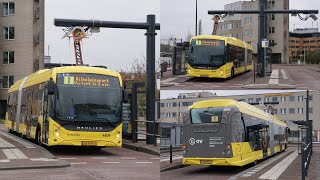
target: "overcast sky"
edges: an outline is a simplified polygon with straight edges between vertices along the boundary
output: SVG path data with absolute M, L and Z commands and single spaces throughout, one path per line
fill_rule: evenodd
M 195 33 L 195 0 L 161 0 L 161 16 L 162 22 L 161 39 L 167 39 L 171 37 L 180 38 L 186 39 L 188 32 L 194 35 Z M 203 34 L 211 34 L 212 30 L 212 23 L 211 16 L 207 14 L 208 10 L 223 10 L 225 4 L 232 3 L 240 0 L 198 0 L 198 20 L 201 19 L 202 21 Z M 320 5 L 319 0 L 308 0 L 304 1 L 300 0 L 290 0 L 290 5 L 289 9 L 311 9 L 320 10 Z M 295 25 L 295 28 L 303 28 L 312 26 L 312 19 L 310 18 L 305 22 L 300 20 L 298 17 L 290 17 L 290 23 L 289 27 L 291 31 Z M 317 22 L 319 22 L 319 18 L 316 22 L 313 22 L 313 27 L 317 27 Z M 316 16 L 320 18 L 320 14 Z
M 304 90 L 197 90 L 161 90 L 160 99 L 166 99 L 177 98 L 179 93 L 184 93 L 203 92 L 210 92 L 215 93 L 219 96 L 225 96 L 238 95 L 257 94 L 276 93 L 295 92 L 302 91 Z
M 84 19 L 88 20 L 93 19 L 109 21 L 146 22 L 146 15 L 151 14 L 156 14 L 156 23 L 160 23 L 160 0 L 140 0 L 136 1 L 128 0 L 92 0 L 88 1 L 84 0 L 46 0 L 45 9 L 45 55 L 48 55 L 48 45 L 50 45 L 50 55 L 52 59 L 52 62 L 71 63 L 75 63 L 73 44 L 72 38 L 69 43 L 68 38 L 62 39 L 64 33 L 61 27 L 55 27 L 53 24 L 53 18 L 78 19 Z M 147 31 L 143 30 L 101 28 L 101 32 L 97 34 L 94 34 L 88 38 L 83 40 L 83 60 L 85 64 L 96 65 L 103 65 L 113 70 L 126 70 L 135 59 L 142 59 L 146 53 L 146 38 L 144 34 Z M 158 34 L 156 40 L 156 59 L 159 59 L 159 47 L 160 31 L 157 31 Z

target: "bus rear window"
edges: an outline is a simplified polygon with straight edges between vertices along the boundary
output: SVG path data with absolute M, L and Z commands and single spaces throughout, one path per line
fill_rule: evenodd
M 192 109 L 191 112 L 191 120 L 192 124 L 210 123 L 220 123 L 221 121 L 222 116 L 223 112 L 223 108 L 202 108 L 200 109 Z

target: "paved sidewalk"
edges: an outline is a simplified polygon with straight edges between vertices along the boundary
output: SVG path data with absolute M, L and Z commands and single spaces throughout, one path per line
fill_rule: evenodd
M 152 145 L 148 145 L 144 142 L 131 143 L 133 142 L 131 140 L 127 140 L 123 139 L 123 148 L 125 148 L 141 152 L 153 155 L 160 156 L 160 146 L 158 145 L 156 146 Z
M 7 133 L 5 128 L 2 123 L 0 126 L 0 170 L 26 169 L 52 168 L 67 167 L 71 165 L 68 162 L 58 159 L 46 149 L 20 137 L 14 134 Z

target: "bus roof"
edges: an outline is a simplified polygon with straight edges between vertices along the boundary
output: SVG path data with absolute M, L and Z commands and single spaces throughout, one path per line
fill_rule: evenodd
M 118 77 L 120 82 L 120 86 L 122 87 L 122 79 L 119 73 L 115 71 L 110 70 L 103 68 L 96 67 L 82 66 L 68 66 L 64 67 L 59 67 L 50 69 L 46 69 L 40 70 L 34 73 L 29 75 L 24 84 L 23 87 L 24 88 L 37 84 L 47 81 L 52 77 L 55 82 L 56 80 L 56 75 L 60 73 L 83 73 L 96 74 L 107 75 L 111 76 Z M 13 84 L 8 91 L 8 93 L 13 92 L 18 90 L 21 83 L 22 83 L 23 79 L 20 79 Z
M 247 47 L 247 49 L 252 50 L 253 50 L 252 46 L 249 44 L 239 39 L 232 37 L 228 37 L 213 35 L 198 35 L 200 36 L 195 36 L 191 38 L 190 42 L 194 39 L 212 39 L 221 40 L 225 41 L 225 44 L 228 44 L 233 45 L 239 47 L 245 48 L 245 44 Z
M 234 106 L 239 108 L 240 112 L 268 121 L 270 120 L 270 115 L 271 117 L 271 119 L 276 123 L 281 125 L 286 126 L 286 123 L 283 122 L 274 116 L 268 113 L 264 112 L 264 111 L 249 104 L 244 102 L 239 102 L 232 99 L 215 99 L 211 100 L 206 100 L 195 102 L 193 105 L 189 106 L 189 109 L 196 108 L 218 107 L 221 107 Z

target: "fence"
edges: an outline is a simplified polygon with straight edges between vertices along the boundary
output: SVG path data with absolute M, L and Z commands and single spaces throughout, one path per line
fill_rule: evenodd
M 312 153 L 312 149 L 311 151 L 312 146 L 312 142 L 309 143 L 309 144 L 304 147 L 302 144 L 301 149 L 301 158 L 302 164 L 301 162 L 302 174 L 302 178 L 300 179 L 305 180 L 305 177 L 307 177 L 307 173 L 310 162 L 311 157 Z

